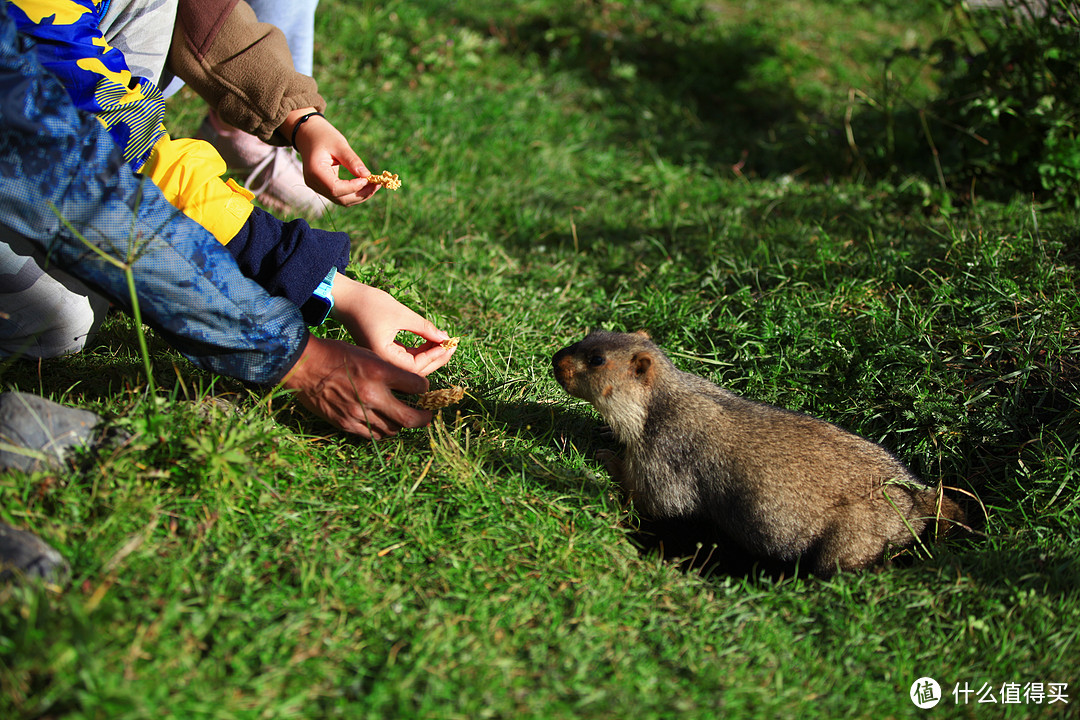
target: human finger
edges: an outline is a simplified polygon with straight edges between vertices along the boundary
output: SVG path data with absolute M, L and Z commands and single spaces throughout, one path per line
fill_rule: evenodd
M 403 307 L 398 316 L 394 318 L 398 325 L 398 329 L 412 333 L 429 342 L 424 347 L 431 344 L 438 345 L 450 339 L 450 335 L 436 326 L 429 320 L 414 311 Z
M 359 178 L 340 179 L 337 166 L 330 163 L 313 162 L 305 168 L 305 182 L 314 190 L 331 201 L 339 205 L 348 206 L 362 202 L 372 196 L 378 188 L 377 184 L 371 183 L 365 178 Z
M 457 348 L 447 348 L 437 343 L 429 343 L 424 346 L 417 348 L 410 348 L 406 350 L 411 356 L 416 373 L 425 377 L 439 368 L 447 364 Z

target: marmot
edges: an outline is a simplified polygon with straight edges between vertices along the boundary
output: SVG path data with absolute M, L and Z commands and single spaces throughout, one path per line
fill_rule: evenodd
M 570 395 L 589 401 L 601 414 L 625 449 L 625 461 L 610 457 L 607 466 L 642 515 L 655 520 L 678 518 L 710 524 L 724 537 L 763 561 L 796 562 L 820 576 L 863 569 L 881 560 L 887 549 L 910 546 L 928 527 L 964 522 L 964 513 L 956 503 L 918 480 L 899 460 L 881 446 L 820 419 L 743 398 L 700 377 L 678 370 L 645 333 L 626 334 L 598 331 L 553 355 L 554 377 Z

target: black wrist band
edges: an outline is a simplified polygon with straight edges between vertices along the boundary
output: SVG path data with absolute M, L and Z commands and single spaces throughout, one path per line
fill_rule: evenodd
M 295 141 L 296 143 L 297 133 L 300 128 L 306 121 L 315 116 L 324 117 L 323 113 L 316 111 L 312 111 L 298 119 L 293 128 L 291 136 L 291 146 L 296 149 Z

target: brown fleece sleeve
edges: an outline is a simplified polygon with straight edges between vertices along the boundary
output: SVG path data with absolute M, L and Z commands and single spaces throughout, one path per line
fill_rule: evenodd
M 193 50 L 200 58 L 206 54 L 208 48 L 235 7 L 238 0 L 204 0 L 200 2 L 192 0 L 181 0 L 178 4 L 177 14 L 178 20 L 183 22 L 185 27 L 185 37 Z
M 315 80 L 296 71 L 283 33 L 274 26 L 259 22 L 250 6 L 243 0 L 180 0 L 168 62 L 170 69 L 218 111 L 223 120 L 275 145 L 288 145 L 289 140 L 276 131 L 290 112 L 299 108 L 313 107 L 323 112 L 327 104 L 319 94 Z

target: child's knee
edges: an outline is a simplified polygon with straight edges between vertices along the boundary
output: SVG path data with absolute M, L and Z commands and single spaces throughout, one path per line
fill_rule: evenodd
M 108 302 L 99 296 L 82 289 L 71 289 L 55 278 L 40 270 L 34 261 L 29 260 L 15 273 L 0 273 L 0 347 L 0 357 L 24 356 L 38 358 L 58 357 L 82 350 L 95 333 L 108 308 Z

